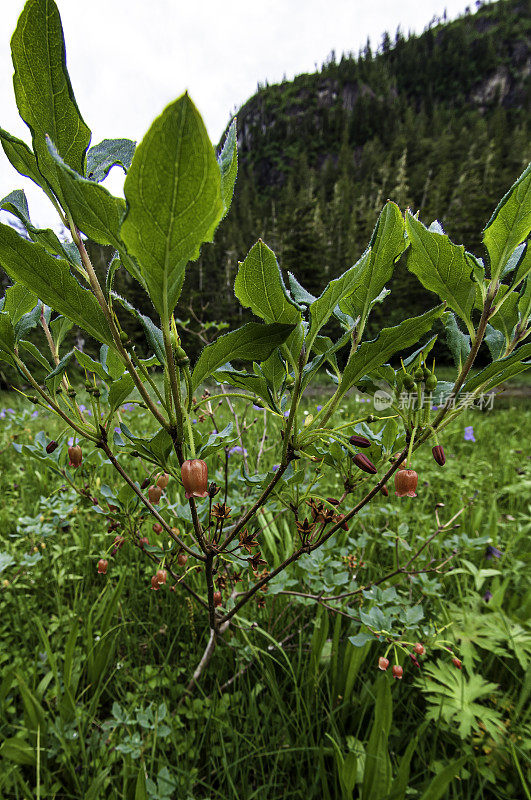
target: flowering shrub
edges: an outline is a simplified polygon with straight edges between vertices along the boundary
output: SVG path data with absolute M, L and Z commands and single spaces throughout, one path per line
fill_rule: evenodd
M 28 0 L 12 40 L 16 101 L 30 132 L 32 147 L 0 129 L 1 145 L 14 168 L 40 185 L 72 236 L 69 243 L 32 225 L 24 192 L 12 191 L 0 204 L 23 224 L 27 238 L 8 225 L 0 224 L 0 264 L 12 280 L 0 308 L 0 358 L 20 373 L 27 385 L 27 402 L 55 413 L 67 426 L 54 448 L 43 442 L 16 446 L 22 454 L 36 458 L 94 507 L 115 537 L 110 557 L 117 557 L 125 542 L 137 547 L 152 564 L 151 590 L 189 596 L 206 614 L 211 634 L 204 654 L 188 685 L 191 690 L 207 665 L 215 646 L 249 601 L 265 602 L 265 592 L 293 594 L 349 616 L 350 603 L 362 595 L 375 605 L 359 614 L 360 632 L 350 640 L 358 647 L 373 639 L 409 653 L 415 666 L 420 651 L 408 637 L 423 612 L 415 605 L 404 611 L 394 605 L 394 588 L 382 589 L 384 582 L 443 570 L 451 557 L 419 564 L 432 538 L 453 526 L 458 514 L 437 526 L 413 549 L 399 532 L 396 537 L 396 567 L 369 585 L 337 587 L 318 592 L 289 590 L 286 576 L 293 564 L 310 569 L 350 528 L 369 501 L 390 494 L 387 485 L 392 478 L 402 502 L 415 502 L 418 476 L 413 467 L 416 450 L 428 443 L 441 467 L 443 430 L 476 398 L 527 368 L 530 359 L 531 263 L 526 242 L 530 228 L 531 167 L 526 170 L 497 206 L 483 233 L 483 259 L 450 241 L 436 221 L 428 228 L 413 213 L 387 201 L 361 259 L 314 297 L 289 273 L 286 286 L 274 252 L 259 240 L 239 265 L 234 290 L 239 302 L 259 319 L 215 338 L 191 366 L 184 332 L 173 317 L 187 270 L 229 210 L 238 167 L 236 121 L 230 125 L 222 151 L 216 154 L 199 113 L 186 93 L 168 106 L 154 122 L 138 146 L 127 140 L 107 140 L 90 148 L 90 132 L 76 104 L 67 72 L 60 18 L 53 0 Z M 425 289 L 439 296 L 440 303 L 419 317 L 407 318 L 367 342 L 364 332 L 374 304 L 383 301 L 396 262 L 402 256 Z M 222 430 L 216 423 L 214 401 L 230 404 L 237 397 L 280 424 L 274 468 L 260 473 L 265 431 L 253 464 L 243 444 L 238 416 Z M 126 270 L 144 289 L 157 315 L 154 321 L 112 290 L 117 270 Z M 456 363 L 455 381 L 442 383 L 427 362 L 442 323 Z M 380 415 L 365 413 L 345 423 L 340 419 L 340 403 L 354 386 L 373 396 L 387 410 Z M 312 414 L 301 414 L 302 394 L 325 368 L 334 387 L 330 398 Z M 99 281 L 85 246 L 85 237 L 115 249 L 104 286 Z M 147 409 L 158 429 L 151 435 L 128 429 L 120 410 L 135 403 Z M 287 528 L 280 557 L 273 556 L 265 521 L 273 508 L 282 510 Z M 98 358 L 64 346 L 65 335 L 76 324 L 101 345 Z M 136 351 L 121 317 L 141 323 L 151 355 L 142 359 Z M 101 183 L 116 163 L 126 172 L 123 198 L 113 196 Z M 122 479 L 122 489 L 94 488 L 96 471 L 110 465 Z M 344 490 L 336 497 L 321 496 L 320 479 L 340 474 Z M 483 341 L 493 360 L 473 377 L 470 372 Z M 74 375 L 83 369 L 90 408 L 78 402 Z M 229 462 L 240 456 L 242 490 L 228 483 Z M 325 331 L 332 317 L 340 324 L 342 333 L 334 342 Z M 28 333 L 38 327 L 43 336 L 41 348 L 28 340 Z M 108 558 L 101 558 L 95 568 L 102 576 L 112 569 Z M 42 383 L 33 375 L 35 361 L 47 372 Z M 395 663 L 391 674 L 401 680 L 404 667 Z M 474 441 L 472 428 L 466 428 L 465 439 Z M 213 395 L 204 385 L 220 385 Z M 431 643 L 448 651 L 442 639 Z M 149 520 L 150 538 L 142 529 Z M 208 418 L 210 430 L 199 427 Z

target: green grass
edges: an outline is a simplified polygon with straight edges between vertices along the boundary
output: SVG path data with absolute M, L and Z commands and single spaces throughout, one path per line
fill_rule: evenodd
M 0 798 L 230 798 L 245 800 L 366 797 L 371 763 L 380 771 L 387 762 L 395 779 L 411 754 L 407 797 L 431 798 L 433 779 L 444 768 L 460 772 L 438 796 L 455 800 L 506 800 L 528 796 L 524 785 L 529 768 L 528 660 L 530 655 L 528 571 L 531 465 L 525 434 L 531 423 L 531 413 L 524 401 L 510 400 L 490 412 L 470 411 L 445 432 L 446 466 L 437 467 L 428 449 L 416 458 L 419 486 L 416 499 L 379 498 L 368 506 L 350 529 L 311 561 L 301 562 L 290 572 L 291 588 L 314 590 L 343 581 L 347 554 L 363 562 L 356 579 L 350 572 L 347 580 L 367 584 L 392 567 L 399 525 L 404 549 L 417 547 L 434 529 L 434 505 L 440 501 L 443 521 L 467 504 L 458 528 L 444 533 L 427 548 L 423 565 L 455 554 L 444 574 L 431 573 L 396 586 L 398 600 L 368 597 L 350 607 L 353 614 L 421 603 L 425 615 L 407 633 L 408 640 L 426 642 L 426 651 L 420 671 L 398 650 L 405 677 L 399 682 L 375 668 L 386 643 L 370 642 L 359 648 L 348 642 L 360 625 L 312 603 L 268 592 L 263 609 L 253 602 L 246 607 L 213 659 L 193 699 L 185 699 L 184 688 L 202 653 L 208 630 L 204 619 L 180 591 L 149 591 L 153 568 L 129 542 L 111 559 L 107 576 L 97 575 L 96 563 L 113 545 L 103 517 L 34 461 L 13 451 L 12 442 L 28 442 L 41 429 L 52 439 L 61 429 L 44 411 L 34 419 L 15 395 L 5 394 L 0 405 L 17 410 L 0 421 L 0 488 L 4 502 L 0 511 L 0 742 Z M 271 565 L 287 545 L 292 525 L 276 512 L 264 552 Z M 383 748 L 371 734 L 378 706 L 388 689 L 392 698 L 392 722 Z M 93 471 L 87 447 L 83 478 L 99 498 L 102 483 L 116 484 L 108 466 Z M 263 413 L 250 410 L 244 443 L 252 458 Z M 239 462 L 232 456 L 229 502 L 238 505 L 246 488 L 238 479 Z M 448 655 L 434 646 L 443 637 L 463 660 L 463 671 L 455 671 Z M 276 430 L 271 422 L 263 466 L 275 461 Z M 142 410 L 124 412 L 124 421 L 147 429 Z M 318 486 L 323 495 L 341 490 L 333 473 Z M 484 559 L 488 542 L 503 551 L 500 559 Z M 347 419 L 360 405 L 349 399 L 341 412 Z M 464 427 L 472 425 L 476 441 L 464 441 Z M 211 476 L 221 483 L 222 475 L 212 458 Z M 168 495 L 173 503 L 180 491 L 170 484 Z M 141 464 L 130 465 L 141 479 Z M 380 715 L 374 731 L 386 726 Z M 219 422 L 229 419 L 221 408 Z

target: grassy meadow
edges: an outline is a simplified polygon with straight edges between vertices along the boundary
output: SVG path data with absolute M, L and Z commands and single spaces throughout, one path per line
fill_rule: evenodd
M 498 398 L 492 410 L 469 410 L 444 432 L 445 467 L 438 467 L 427 447 L 414 457 L 419 479 L 417 498 L 376 497 L 345 532 L 299 562 L 284 578 L 239 614 L 192 696 L 185 694 L 186 685 L 203 652 L 209 629 L 202 611 L 178 587 L 149 591 L 153 565 L 128 541 L 111 556 L 116 531 L 109 533 L 101 507 L 117 482 L 111 466 L 98 463 L 84 444 L 84 460 L 74 479 L 88 484 L 100 507 L 83 498 L 13 444 L 32 443 L 42 430 L 46 441 L 67 435 L 47 411 L 36 410 L 13 392 L 0 395 L 0 799 L 215 800 L 390 799 L 512 800 L 528 797 L 530 728 L 529 535 L 531 528 L 531 407 L 527 399 Z M 379 610 L 397 632 L 404 607 L 408 616 L 399 638 L 426 647 L 417 667 L 401 648 L 391 648 L 389 659 L 404 666 L 401 681 L 377 668 L 388 642 L 356 638 Z M 288 552 L 294 537 L 286 512 L 274 505 L 260 518 L 263 553 L 270 567 Z M 443 523 L 464 508 L 454 525 L 442 531 L 421 553 L 421 568 L 447 561 L 442 569 L 371 585 L 393 567 L 396 553 L 415 552 L 436 529 L 435 506 Z M 342 614 L 286 591 L 320 593 L 355 584 L 368 587 Z M 262 441 L 264 412 L 249 407 L 239 415 L 250 471 Z M 241 476 L 241 452 L 230 455 L 228 504 L 238 509 L 248 490 Z M 275 421 L 269 420 L 261 456 L 263 468 L 273 465 L 278 437 Z M 147 432 L 148 417 L 140 407 L 128 403 L 121 418 L 133 430 Z M 320 495 L 341 493 L 338 476 L 317 477 Z M 209 461 L 210 477 L 224 484 L 222 458 Z M 340 412 L 346 420 L 359 413 L 359 402 L 349 397 Z M 147 473 L 143 462 L 130 460 L 131 473 L 141 482 Z M 169 484 L 168 513 L 182 490 Z M 98 574 L 96 564 L 103 556 L 109 560 L 107 575 Z M 392 776 L 391 793 L 380 789 L 383 774 Z M 230 419 L 225 404 L 216 410 L 221 425 Z M 192 566 L 188 568 L 188 582 L 202 590 Z M 311 397 L 302 406 L 310 414 L 319 400 Z M 462 670 L 453 666 L 450 651 L 462 660 Z M 143 534 L 154 537 L 149 519 Z

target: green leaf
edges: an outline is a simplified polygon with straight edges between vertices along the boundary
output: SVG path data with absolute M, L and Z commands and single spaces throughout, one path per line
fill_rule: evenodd
M 5 294 L 5 303 L 3 309 L 9 316 L 13 325 L 16 325 L 22 316 L 30 312 L 37 305 L 38 301 L 37 297 L 24 286 L 16 282 L 13 286 L 8 287 Z
M 506 348 L 506 343 L 505 338 L 502 332 L 492 327 L 491 325 L 487 324 L 484 340 L 488 347 L 492 360 L 497 360 L 502 356 Z
M 4 312 L 0 312 L 0 350 L 9 354 L 12 354 L 14 350 L 15 340 L 15 335 L 12 322 L 8 314 Z
M 113 382 L 109 391 L 108 401 L 110 406 L 113 411 L 121 405 L 131 393 L 134 388 L 134 382 L 132 377 L 127 373 L 117 380 Z
M 69 365 L 74 354 L 74 350 L 71 350 L 64 356 L 50 373 L 45 376 L 45 381 L 49 386 L 50 390 L 54 392 L 59 384 L 62 377 Z
M 406 228 L 411 244 L 407 262 L 408 269 L 416 275 L 424 287 L 438 294 L 463 320 L 470 322 L 470 316 L 476 294 L 476 285 L 471 276 L 472 269 L 465 256 L 465 248 L 452 243 L 447 236 L 429 230 L 408 212 L 406 216 Z
M 503 303 L 499 309 L 493 316 L 489 317 L 489 324 L 494 328 L 502 332 L 508 345 L 512 337 L 513 331 L 519 320 L 519 315 L 518 308 L 520 297 L 519 291 L 510 291 L 509 287 L 502 285 L 496 299 L 496 303 L 503 298 Z
M 9 739 L 5 739 L 0 747 L 0 756 L 19 765 L 35 766 L 36 754 L 34 748 L 25 740 L 17 736 Z
M 223 219 L 229 211 L 231 205 L 237 173 L 238 162 L 237 151 L 237 141 L 236 120 L 233 120 L 229 128 L 222 150 L 217 159 L 221 175 L 221 191 L 223 203 Z
M 310 349 L 317 334 L 333 313 L 338 304 L 352 293 L 359 284 L 365 269 L 371 258 L 371 250 L 367 249 L 358 261 L 340 277 L 330 282 L 322 294 L 309 306 L 311 323 L 306 342 L 307 349 Z
M 48 374 L 52 369 L 51 363 L 47 360 L 33 343 L 29 341 L 22 340 L 18 342 L 19 347 L 25 350 L 29 353 L 42 365 Z
M 42 305 L 39 301 L 39 304 L 29 312 L 23 315 L 15 325 L 15 337 L 17 341 L 26 336 L 29 331 L 34 329 L 40 323 Z
M 511 355 L 493 362 L 468 380 L 463 387 L 463 392 L 471 392 L 485 384 L 483 391 L 487 391 L 487 387 L 493 388 L 512 374 L 512 368 L 516 365 L 520 364 L 531 357 L 531 343 L 527 343 L 516 349 Z
M 215 381 L 221 384 L 228 384 L 252 393 L 264 401 L 267 406 L 275 408 L 270 392 L 269 392 L 266 379 L 262 376 L 247 372 L 237 370 L 226 364 L 222 368 L 217 370 L 212 374 Z M 253 397 L 250 393 L 249 397 L 251 401 Z
M 243 262 L 239 262 L 239 267 L 235 282 L 234 291 L 243 306 L 248 307 L 258 316 L 268 322 L 295 324 L 299 322 L 301 315 L 296 305 L 289 295 L 284 284 L 279 266 L 274 253 L 263 241 L 259 240 L 251 249 Z
M 101 342 L 112 344 L 113 340 L 104 315 L 94 295 L 88 290 L 84 289 L 72 275 L 67 261 L 50 256 L 40 244 L 28 242 L 19 236 L 13 228 L 0 223 L 0 265 L 13 280 L 20 283 L 33 292 L 47 305 L 67 317 Z
M 102 345 L 100 349 L 100 362 L 108 376 L 110 376 L 112 380 L 116 380 L 123 375 L 126 369 L 121 357 L 116 350 L 110 348 L 106 345 Z
M 405 800 L 406 792 L 408 788 L 410 771 L 410 765 L 412 756 L 418 745 L 418 734 L 415 735 L 408 744 L 406 749 L 400 760 L 397 772 L 392 784 L 389 800 Z
M 60 315 L 50 322 L 50 327 L 56 346 L 59 347 L 63 342 L 66 336 L 73 326 L 72 322 L 67 318 L 61 315 Z
M 108 376 L 101 363 L 93 359 L 86 353 L 74 347 L 74 356 L 82 368 L 88 372 L 96 373 L 103 381 L 108 381 Z
M 294 329 L 294 325 L 282 324 L 272 324 L 264 325 L 257 323 L 249 323 L 240 328 L 219 337 L 211 344 L 204 348 L 195 366 L 192 376 L 192 385 L 194 389 L 223 365 L 234 359 L 246 361 L 264 361 L 270 356 L 274 349 L 283 343 Z
M 159 361 L 161 365 L 165 364 L 165 351 L 162 331 L 155 325 L 149 317 L 143 315 L 126 300 L 120 296 L 113 293 L 113 299 L 115 299 L 140 322 L 145 334 L 147 343 Z
M 45 141 L 46 134 L 53 140 L 61 157 L 80 174 L 84 173 L 85 153 L 90 142 L 90 131 L 80 115 L 68 74 L 63 34 L 59 12 L 54 0 L 28 0 L 21 14 L 11 41 L 12 58 L 15 71 L 13 80 L 16 100 L 20 115 L 32 132 L 33 146 L 40 172 L 45 176 L 56 193 L 61 196 L 54 165 L 50 158 Z
M 483 232 L 483 241 L 489 254 L 492 278 L 497 279 L 515 248 L 526 239 L 531 230 L 531 163 L 499 203 Z
M 455 316 L 452 312 L 447 312 L 444 323 L 446 334 L 446 340 L 456 366 L 460 370 L 470 352 L 471 347 L 470 342 L 470 336 L 461 331 L 457 323 Z
M 181 291 L 186 264 L 199 256 L 201 243 L 211 240 L 224 211 L 221 190 L 221 175 L 214 151 L 201 117 L 186 93 L 167 107 L 154 122 L 135 152 L 124 186 L 128 209 L 121 230 L 121 236 L 128 250 L 139 262 L 151 299 L 162 318 L 167 320 L 174 309 Z
M 316 299 L 316 297 L 310 293 L 300 284 L 292 273 L 288 271 L 288 278 L 290 286 L 290 291 L 295 301 L 300 304 L 309 305 L 313 303 Z
M 392 718 L 392 699 L 388 678 L 384 675 L 380 675 L 377 681 L 375 712 L 374 719 L 366 751 L 366 757 L 362 788 L 362 795 L 364 800 L 384 800 L 388 795 L 391 783 L 391 764 L 388 751 L 388 739 Z
M 372 304 L 377 300 L 387 281 L 391 278 L 395 262 L 405 249 L 404 222 L 401 212 L 395 203 L 388 201 L 382 210 L 370 243 L 371 253 L 370 257 L 363 262 L 359 271 L 359 280 L 353 292 L 341 302 L 341 310 L 354 318 L 360 316 L 362 321 L 366 320 Z
M 13 136 L 6 131 L 0 128 L 0 140 L 6 156 L 14 168 L 22 175 L 29 178 L 39 185 L 53 202 L 56 202 L 53 194 L 44 177 L 39 170 L 36 159 L 34 154 L 25 142 Z
M 88 150 L 86 160 L 86 176 L 90 181 L 99 182 L 103 181 L 107 176 L 113 166 L 121 166 L 126 174 L 130 166 L 135 151 L 136 143 L 128 139 L 106 139 Z
M 51 157 L 57 168 L 57 177 L 66 206 L 70 212 L 77 227 L 93 240 L 100 244 L 113 246 L 118 249 L 123 247 L 120 238 L 120 228 L 125 212 L 125 203 L 122 198 L 115 197 L 104 187 L 90 180 L 84 178 L 69 167 L 59 155 L 53 142 L 47 138 L 48 149 Z
M 135 793 L 134 800 L 149 800 L 146 787 L 146 780 L 145 776 L 144 767 L 142 763 L 138 771 L 137 779 L 135 789 Z
M 440 800 L 446 793 L 448 787 L 452 780 L 456 777 L 467 760 L 467 756 L 463 756 L 456 761 L 451 762 L 444 767 L 432 780 L 419 800 Z
M 28 206 L 26 197 L 23 190 L 14 190 L 1 201 L 0 205 L 0 209 L 6 210 L 18 218 L 23 224 L 30 238 L 42 244 L 48 252 L 62 257 L 75 264 L 80 265 L 81 261 L 77 248 L 73 243 L 61 242 L 58 237 L 52 229 L 38 229 L 33 226 L 30 219 Z
M 405 349 L 417 343 L 421 337 L 430 330 L 434 323 L 442 314 L 445 306 L 441 304 L 422 315 L 405 320 L 397 326 L 390 328 L 384 328 L 376 339 L 370 342 L 362 343 L 350 358 L 344 370 L 338 391 L 340 397 L 363 376 L 385 363 L 395 353 Z

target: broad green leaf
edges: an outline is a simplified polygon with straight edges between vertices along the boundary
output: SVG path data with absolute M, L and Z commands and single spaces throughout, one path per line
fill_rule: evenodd
M 463 320 L 470 322 L 470 316 L 476 294 L 476 285 L 471 276 L 472 269 L 465 256 L 465 248 L 452 243 L 447 236 L 435 232 L 431 232 L 408 212 L 406 216 L 406 228 L 411 244 L 407 262 L 408 269 L 416 275 L 424 287 L 438 294 Z
M 12 58 L 15 71 L 13 80 L 16 100 L 20 115 L 31 130 L 34 150 L 40 172 L 45 176 L 56 193 L 61 196 L 54 165 L 50 158 L 45 140 L 46 134 L 52 139 L 61 157 L 78 173 L 84 174 L 85 153 L 90 142 L 91 134 L 79 111 L 67 71 L 65 47 L 59 12 L 54 0 L 28 0 L 21 14 L 11 41 Z
M 15 342 L 15 336 L 12 322 L 8 314 L 4 312 L 0 312 L 0 350 L 11 355 L 13 353 Z
M 331 281 L 322 294 L 309 306 L 311 323 L 306 345 L 309 350 L 318 332 L 334 312 L 335 308 L 342 300 L 350 295 L 359 283 L 360 278 L 371 258 L 371 250 L 367 249 L 358 261 L 340 277 Z
M 495 360 L 499 359 L 505 351 L 506 347 L 506 343 L 505 338 L 502 332 L 487 324 L 484 340 L 488 347 L 492 359 Z
M 67 262 L 49 255 L 41 245 L 24 240 L 9 226 L 0 223 L 0 265 L 11 278 L 33 292 L 47 305 L 67 317 L 101 342 L 112 344 L 113 340 L 104 315 L 93 294 L 88 290 L 84 289 L 72 275 Z
M 29 178 L 39 185 L 53 202 L 55 202 L 53 194 L 44 177 L 39 170 L 36 159 L 34 154 L 25 142 L 13 136 L 6 131 L 0 128 L 0 140 L 6 156 L 14 168 L 22 175 Z
M 45 381 L 48 385 L 51 391 L 55 392 L 55 391 L 68 367 L 74 354 L 74 350 L 72 350 L 67 353 L 63 357 L 50 373 L 45 376 Z
M 36 295 L 31 292 L 24 286 L 16 282 L 13 286 L 8 287 L 5 294 L 5 303 L 3 309 L 9 316 L 13 325 L 16 325 L 22 316 L 34 309 L 38 302 Z
M 41 318 L 42 304 L 40 303 L 29 312 L 24 314 L 18 321 L 15 326 L 15 337 L 17 341 L 25 337 L 29 331 L 34 329 L 40 322 Z M 44 315 L 46 319 L 46 314 L 44 314 Z
M 146 342 L 162 365 L 165 363 L 165 351 L 162 331 L 154 324 L 150 318 L 142 314 L 123 298 L 113 293 L 113 300 L 117 301 L 139 321 L 144 331 L 146 338 Z
M 122 359 L 116 350 L 110 348 L 106 345 L 102 345 L 100 349 L 100 362 L 107 374 L 114 380 L 116 380 L 123 375 L 126 369 Z
M 237 149 L 237 141 L 236 120 L 233 120 L 229 128 L 222 150 L 217 159 L 221 175 L 221 191 L 224 209 L 223 214 L 224 218 L 229 210 L 231 205 L 237 173 L 238 162 Z
M 463 392 L 471 392 L 484 384 L 492 387 L 502 382 L 510 375 L 512 367 L 531 358 L 531 343 L 527 343 L 519 347 L 510 355 L 505 358 L 495 361 L 470 378 L 465 384 L 463 388 Z
M 290 292 L 296 302 L 300 304 L 309 305 L 313 303 L 317 298 L 306 290 L 297 280 L 291 272 L 288 272 L 288 278 L 290 286 Z
M 213 373 L 213 379 L 221 384 L 225 383 L 252 393 L 262 400 L 267 406 L 275 408 L 272 397 L 267 385 L 267 380 L 263 377 L 252 373 L 236 370 L 229 365 L 225 365 Z M 249 394 L 250 399 L 253 399 L 252 394 Z
M 164 320 L 168 320 L 177 302 L 182 286 L 186 264 L 199 256 L 201 243 L 211 240 L 223 213 L 220 171 L 213 148 L 201 117 L 186 93 L 167 107 L 155 121 L 137 148 L 124 184 L 124 190 L 128 208 L 121 230 L 121 236 L 128 250 L 138 261 L 152 301 Z
M 456 366 L 459 371 L 466 360 L 470 352 L 471 347 L 470 342 L 470 336 L 462 332 L 459 327 L 454 314 L 451 312 L 447 312 L 445 322 L 446 340 Z
M 18 342 L 19 348 L 26 350 L 30 354 L 42 365 L 48 374 L 52 369 L 50 362 L 43 355 L 33 343 L 29 341 L 22 340 Z
M 59 347 L 63 342 L 66 336 L 73 326 L 71 321 L 67 318 L 61 315 L 60 315 L 50 322 L 50 327 L 56 346 Z
M 523 286 L 518 305 L 519 318 L 523 321 L 528 320 L 531 314 L 531 275 L 527 277 L 527 278 Z
M 123 246 L 120 240 L 120 228 L 125 211 L 125 203 L 122 198 L 114 197 L 106 188 L 95 182 L 84 178 L 69 167 L 59 155 L 53 143 L 47 139 L 50 156 L 57 168 L 57 177 L 66 206 L 70 212 L 77 227 L 89 237 L 100 244 L 113 246 L 118 249 Z
M 483 232 L 483 241 L 489 254 L 492 278 L 497 280 L 513 251 L 520 243 L 524 241 L 531 231 L 531 163 L 499 203 Z
M 522 257 L 518 265 L 518 268 L 514 277 L 513 283 L 513 287 L 517 286 L 527 277 L 531 276 L 531 247 L 528 240 L 528 242 Z
M 149 800 L 146 785 L 146 780 L 145 776 L 144 767 L 142 762 L 138 771 L 135 789 L 135 793 L 134 800 Z
M 296 324 L 300 321 L 300 312 L 288 293 L 284 284 L 279 266 L 274 253 L 265 243 L 259 240 L 251 249 L 243 262 L 240 262 L 234 288 L 235 295 L 243 306 L 251 308 L 254 314 L 269 322 Z
M 386 283 L 391 277 L 395 262 L 405 249 L 404 222 L 401 212 L 394 202 L 388 201 L 384 207 L 381 213 L 370 243 L 371 253 L 370 257 L 364 261 L 359 272 L 359 280 L 353 292 L 341 302 L 340 306 L 342 311 L 354 318 L 360 315 L 362 322 L 366 320 L 372 304 L 377 300 Z
M 511 339 L 513 331 L 519 320 L 518 306 L 520 298 L 519 292 L 515 291 L 510 291 L 508 286 L 502 285 L 496 299 L 498 301 L 503 299 L 503 303 L 499 309 L 493 316 L 489 317 L 489 324 L 494 328 L 502 332 L 508 344 Z
M 108 399 L 111 409 L 114 410 L 120 406 L 127 398 L 135 388 L 133 378 L 127 373 L 117 380 L 113 382 L 109 391 L 109 395 Z
M 240 328 L 221 336 L 212 343 L 204 348 L 195 366 L 192 376 L 192 385 L 194 389 L 219 368 L 232 360 L 255 361 L 264 361 L 269 357 L 276 347 L 280 346 L 287 338 L 293 330 L 294 325 L 282 324 L 267 324 L 249 323 Z
M 88 372 L 96 373 L 103 381 L 107 381 L 108 377 L 101 363 L 93 359 L 86 353 L 74 347 L 74 356 L 82 368 Z
M 26 197 L 23 190 L 14 190 L 1 201 L 0 205 L 0 209 L 6 210 L 15 216 L 23 223 L 30 238 L 44 246 L 47 251 L 55 255 L 59 255 L 74 264 L 80 265 L 81 261 L 79 253 L 77 249 L 73 243 L 61 242 L 55 232 L 51 229 L 39 229 L 34 227 L 30 219 L 28 206 Z
M 422 795 L 420 800 L 440 800 L 446 795 L 448 787 L 451 782 L 458 774 L 467 761 L 467 756 L 463 756 L 457 760 L 448 764 L 433 778 L 428 787 Z
M 129 168 L 135 151 L 136 143 L 128 139 L 106 139 L 88 150 L 86 158 L 86 176 L 90 181 L 101 182 L 106 178 L 112 167 L 120 165 L 126 174 Z
M 441 304 L 422 315 L 405 320 L 397 326 L 390 328 L 384 328 L 376 339 L 370 342 L 362 343 L 350 358 L 344 370 L 338 391 L 341 396 L 362 377 L 388 361 L 391 356 L 417 343 L 421 337 L 431 329 L 434 323 L 442 314 L 445 306 Z

